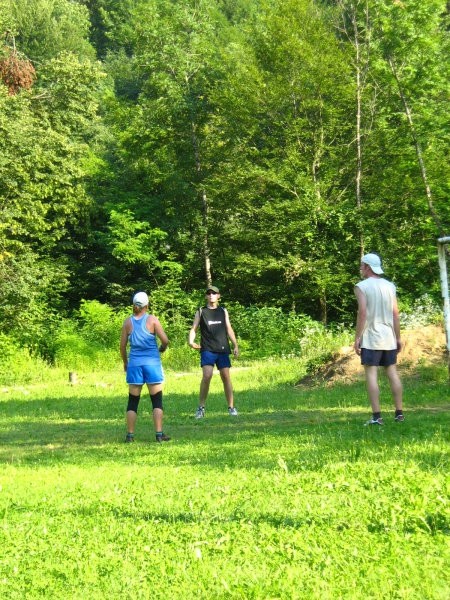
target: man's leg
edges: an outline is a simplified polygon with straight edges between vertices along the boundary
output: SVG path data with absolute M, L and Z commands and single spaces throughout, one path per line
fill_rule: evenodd
M 140 397 L 142 386 L 138 385 L 130 384 L 129 387 L 129 396 L 128 409 L 126 413 L 127 431 L 128 434 L 134 434 L 137 417 L 137 406 Z M 134 398 L 134 402 L 133 400 L 130 396 Z
M 391 391 L 395 405 L 396 411 L 402 411 L 403 407 L 402 401 L 403 395 L 403 390 L 401 381 L 397 371 L 396 363 L 387 367 L 385 367 L 387 376 L 389 380 L 390 386 Z
M 228 367 L 220 369 L 220 374 L 223 384 L 223 386 L 226 398 L 228 404 L 228 408 L 234 408 L 234 398 L 232 385 L 231 381 L 230 370 Z
M 153 407 L 152 413 L 155 432 L 163 432 L 163 409 L 158 407 Z M 147 384 L 148 389 L 151 397 L 161 392 L 163 387 L 162 384 Z M 153 397 L 152 399 L 152 406 L 153 404 Z
M 202 378 L 200 386 L 199 405 L 200 407 L 204 407 L 209 390 L 211 379 L 213 375 L 214 365 L 204 365 L 202 368 Z
M 378 379 L 378 366 L 372 366 L 364 365 L 366 381 L 366 386 L 369 398 L 370 403 L 374 414 L 380 413 L 379 390 Z

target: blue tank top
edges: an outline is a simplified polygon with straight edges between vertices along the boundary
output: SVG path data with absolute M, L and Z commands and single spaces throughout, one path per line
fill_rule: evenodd
M 128 338 L 130 346 L 128 361 L 129 366 L 137 366 L 153 364 L 156 362 L 160 364 L 160 354 L 158 348 L 156 336 L 147 330 L 146 323 L 150 315 L 146 313 L 144 316 L 138 319 L 133 316 L 131 318 L 133 329 Z

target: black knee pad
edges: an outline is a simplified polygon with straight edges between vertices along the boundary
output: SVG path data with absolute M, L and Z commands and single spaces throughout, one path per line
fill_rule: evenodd
M 151 400 L 153 409 L 157 408 L 162 410 L 163 409 L 162 396 L 162 390 L 158 392 L 150 395 Z
M 127 408 L 127 412 L 132 411 L 136 413 L 138 412 L 138 407 L 140 399 L 140 395 L 134 395 L 130 393 L 129 392 L 129 396 Z

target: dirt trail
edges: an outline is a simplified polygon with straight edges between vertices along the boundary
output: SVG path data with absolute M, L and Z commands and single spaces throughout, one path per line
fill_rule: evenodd
M 447 364 L 446 339 L 443 326 L 428 325 L 415 330 L 406 330 L 402 331 L 403 348 L 398 357 L 399 371 L 412 373 L 421 364 Z M 332 360 L 323 366 L 315 376 L 307 376 L 300 380 L 296 385 L 313 385 L 317 383 L 328 385 L 339 382 L 350 382 L 364 378 L 364 372 L 360 362 L 360 358 L 355 353 L 352 346 L 342 347 Z

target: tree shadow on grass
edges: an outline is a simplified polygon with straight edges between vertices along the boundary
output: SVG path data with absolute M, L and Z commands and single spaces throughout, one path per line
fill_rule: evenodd
M 285 397 L 281 403 L 279 386 L 262 392 L 250 391 L 240 394 L 239 417 L 229 417 L 222 392 L 209 394 L 206 419 L 195 420 L 193 416 L 197 394 L 172 394 L 166 404 L 165 429 L 174 439 L 167 444 L 155 444 L 149 401 L 143 394 L 134 444 L 123 444 L 125 431 L 124 418 L 125 405 L 123 396 L 108 396 L 100 399 L 94 394 L 82 398 L 64 397 L 29 400 L 10 400 L 0 406 L 3 422 L 0 437 L 0 462 L 7 464 L 34 464 L 49 466 L 60 463 L 81 465 L 113 462 L 121 464 L 147 464 L 172 465 L 210 469 L 235 469 L 270 470 L 287 468 L 291 471 L 316 470 L 338 461 L 351 462 L 393 455 L 395 448 L 401 446 L 405 456 L 414 455 L 429 469 L 443 462 L 442 452 L 429 449 L 418 456 L 417 442 L 434 438 L 448 430 L 450 415 L 421 408 L 410 409 L 406 422 L 398 425 L 390 416 L 383 428 L 362 427 L 368 413 L 355 399 L 360 397 L 361 387 L 348 388 L 345 393 L 328 394 L 326 406 L 316 407 L 317 396 L 299 393 L 283 387 Z M 339 406 L 344 395 L 348 404 L 343 407 Z

